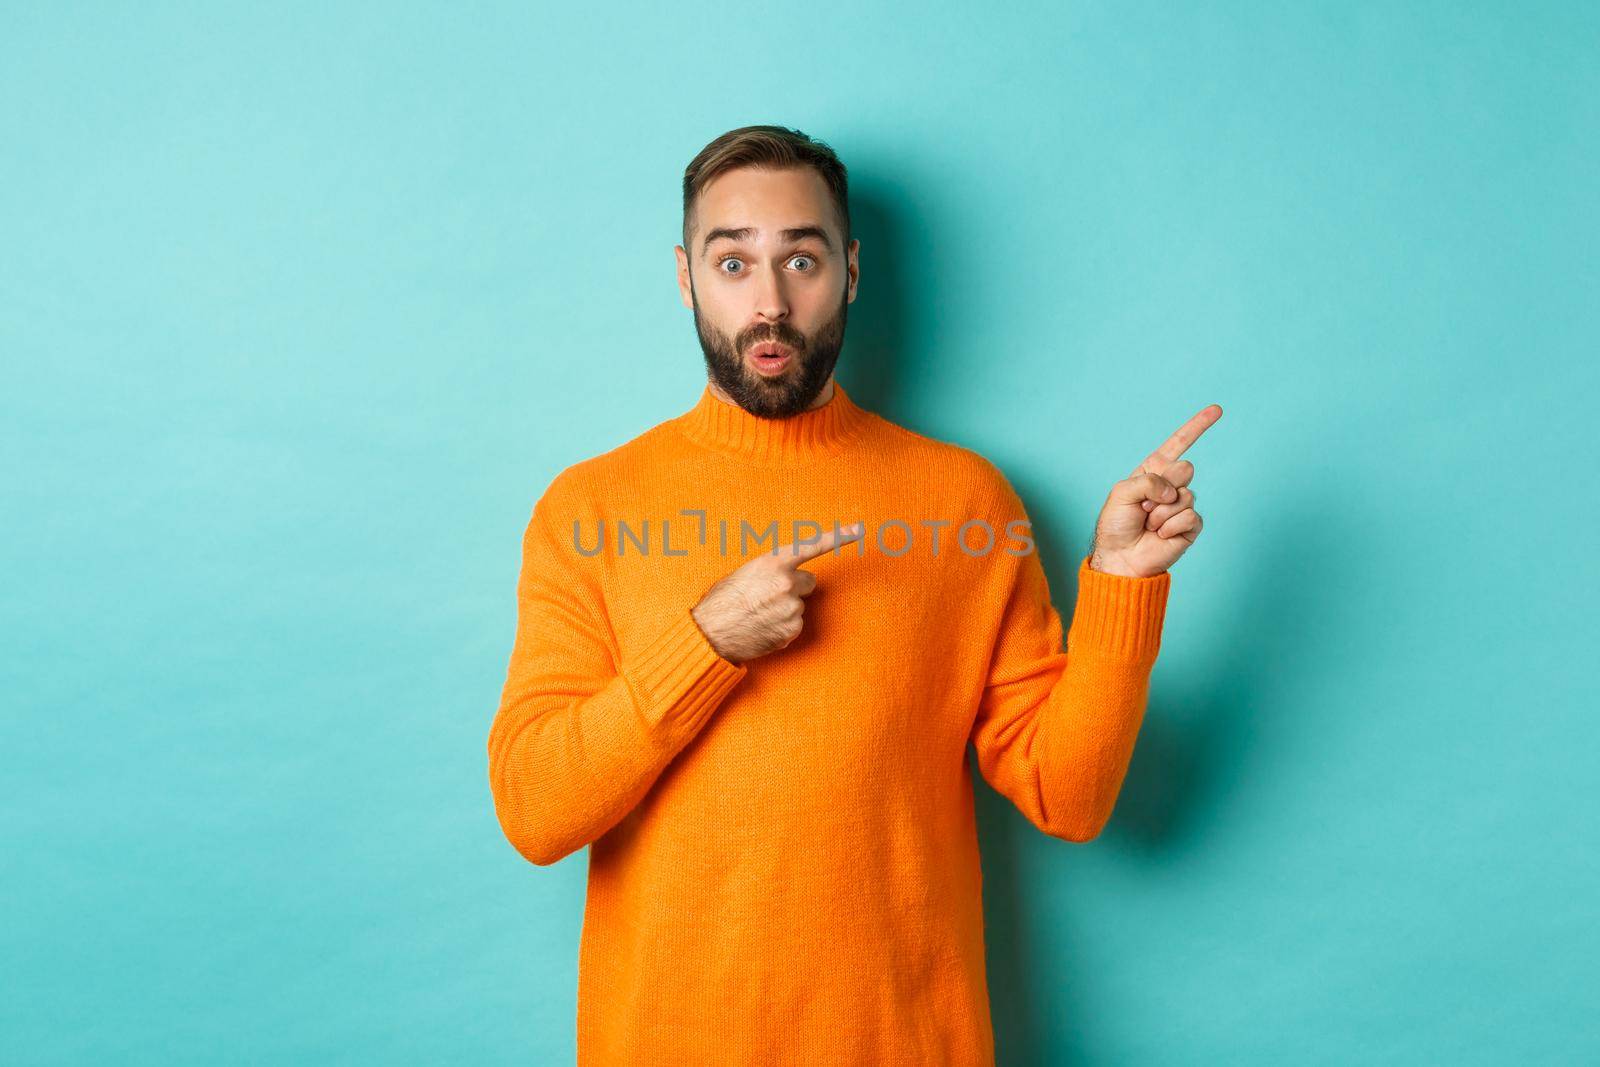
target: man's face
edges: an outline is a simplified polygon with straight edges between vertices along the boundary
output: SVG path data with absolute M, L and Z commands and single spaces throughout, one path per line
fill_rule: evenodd
M 711 381 L 745 410 L 768 419 L 786 417 L 807 409 L 830 379 L 842 345 L 848 304 L 856 296 L 858 240 L 843 246 L 841 227 L 825 182 L 813 168 L 778 169 L 742 168 L 722 174 L 702 189 L 689 218 L 688 246 L 676 246 L 680 289 L 685 306 L 691 307 Z M 764 345 L 777 347 L 776 357 L 763 356 Z

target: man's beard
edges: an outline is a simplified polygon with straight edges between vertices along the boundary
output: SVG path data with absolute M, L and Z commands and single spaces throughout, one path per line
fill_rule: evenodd
M 730 342 L 703 320 L 691 283 L 695 325 L 710 379 L 742 409 L 762 418 L 786 418 L 807 410 L 830 378 L 841 350 L 847 317 L 848 298 L 846 293 L 834 318 L 821 326 L 810 340 L 787 322 L 754 326 Z M 791 366 L 774 378 L 765 377 L 749 366 L 743 355 L 752 345 L 771 339 L 792 349 Z

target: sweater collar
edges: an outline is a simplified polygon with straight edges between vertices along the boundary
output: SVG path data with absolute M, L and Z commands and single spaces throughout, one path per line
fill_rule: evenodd
M 870 413 L 857 405 L 835 379 L 831 398 L 824 404 L 786 418 L 769 419 L 757 416 L 717 396 L 707 383 L 694 406 L 674 421 L 685 436 L 698 445 L 756 463 L 780 464 L 832 454 L 859 431 L 870 418 Z

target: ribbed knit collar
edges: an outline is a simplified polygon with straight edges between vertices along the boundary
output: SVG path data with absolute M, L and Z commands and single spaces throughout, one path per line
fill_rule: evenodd
M 695 444 L 757 464 L 774 465 L 801 461 L 835 453 L 870 420 L 870 414 L 855 403 L 835 379 L 832 396 L 825 404 L 786 418 L 771 419 L 759 417 L 715 395 L 707 383 L 694 407 L 672 421 Z

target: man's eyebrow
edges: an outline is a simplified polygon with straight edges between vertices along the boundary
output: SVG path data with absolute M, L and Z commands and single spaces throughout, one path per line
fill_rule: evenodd
M 795 242 L 809 237 L 819 240 L 830 252 L 834 250 L 832 243 L 826 231 L 820 226 L 809 224 L 780 231 L 779 236 L 784 242 Z M 751 238 L 756 231 L 749 226 L 736 228 L 717 228 L 710 231 L 706 236 L 702 246 L 702 255 L 714 240 L 721 238 L 742 241 Z

